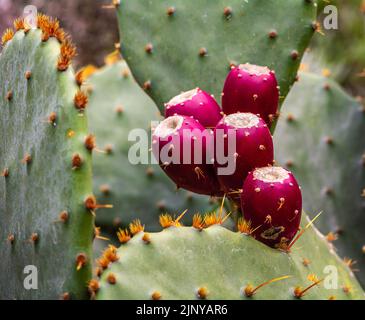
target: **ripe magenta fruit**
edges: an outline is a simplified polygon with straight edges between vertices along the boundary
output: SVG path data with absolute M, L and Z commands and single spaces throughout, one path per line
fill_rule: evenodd
M 258 240 L 272 247 L 276 247 L 285 248 L 294 237 L 298 230 L 300 224 L 302 205 L 302 198 L 300 189 L 295 178 L 292 173 L 280 167 L 270 167 L 258 168 L 249 174 L 246 179 L 243 186 L 243 191 L 241 195 L 241 205 L 245 219 L 252 222 L 253 236 Z
M 219 183 L 216 178 L 212 162 L 214 145 L 213 140 L 213 131 L 205 128 L 193 118 L 185 116 L 171 116 L 162 121 L 154 130 L 152 140 L 152 148 L 155 158 L 158 160 L 161 167 L 165 172 L 178 186 L 196 193 L 210 195 L 221 195 Z
M 212 96 L 208 93 L 198 88 L 185 92 L 173 98 L 167 103 L 165 105 L 165 116 L 166 118 L 173 115 L 178 115 L 193 116 L 197 120 L 205 127 L 210 128 L 214 128 L 219 121 L 222 117 L 220 108 L 218 104 Z
M 230 114 L 238 112 L 250 112 L 258 115 L 265 120 L 265 121 L 269 126 L 278 110 L 279 96 L 278 86 L 275 73 L 266 67 L 254 65 L 247 63 L 232 68 L 227 77 L 224 84 L 222 100 L 222 106 L 224 114 Z
M 242 187 L 243 182 L 247 176 L 249 172 L 258 167 L 264 167 L 272 164 L 274 157 L 273 143 L 271 134 L 265 122 L 257 116 L 251 113 L 235 113 L 224 117 L 218 124 L 215 129 L 215 166 L 217 170 L 218 179 L 225 193 L 232 198 L 239 201 L 240 196 L 239 191 Z M 228 174 L 219 169 L 226 168 L 233 165 L 234 172 Z M 226 157 L 221 156 L 223 151 Z

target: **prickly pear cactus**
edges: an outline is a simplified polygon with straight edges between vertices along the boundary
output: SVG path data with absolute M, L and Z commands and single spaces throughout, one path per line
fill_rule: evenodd
M 172 226 L 158 233 L 145 233 L 141 231 L 118 249 L 109 248 L 104 255 L 111 263 L 102 273 L 100 283 L 93 279 L 97 291 L 96 298 L 101 299 L 289 299 L 364 299 L 364 293 L 351 271 L 338 257 L 332 248 L 313 226 L 308 228 L 289 253 L 270 248 L 245 234 L 230 231 L 221 226 L 217 225 L 202 229 L 199 228 L 199 223 L 196 219 L 194 227 L 178 227 Z M 332 276 L 338 276 L 337 288 L 327 286 L 335 284 L 329 278 L 323 279 L 332 272 Z M 302 227 L 308 223 L 304 217 Z
M 172 1 L 162 0 L 124 0 L 116 5 L 122 44 L 122 53 L 139 83 L 150 95 L 162 111 L 164 102 L 182 91 L 186 91 L 199 86 L 204 90 L 212 93 L 219 99 L 225 78 L 232 64 L 249 62 L 253 64 L 264 65 L 276 71 L 282 97 L 285 97 L 295 78 L 300 59 L 315 29 L 316 9 L 317 4 L 313 1 L 296 0 L 290 1 L 285 0 L 227 1 L 223 0 L 215 1 L 207 0 L 195 1 L 176 0 Z M 256 23 L 259 16 L 261 23 Z
M 293 88 L 284 104 L 282 117 L 278 124 L 275 139 L 276 156 L 278 163 L 287 167 L 293 172 L 302 188 L 304 209 L 313 213 L 323 211 L 323 215 L 318 224 L 320 230 L 326 234 L 330 232 L 329 239 L 333 240 L 338 237 L 334 244 L 339 250 L 340 255 L 356 260 L 355 269 L 361 269 L 356 274 L 365 285 L 365 266 L 364 253 L 365 238 L 364 234 L 365 216 L 365 120 L 364 107 L 348 95 L 333 81 L 327 78 L 307 73 L 300 73 L 299 81 Z
M 88 132 L 85 110 L 87 99 L 81 92 L 75 82 L 73 70 L 69 66 L 75 53 L 75 49 L 56 20 L 39 14 L 38 19 L 38 29 L 25 30 L 24 22 L 20 19 L 15 22 L 16 33 L 8 31 L 3 38 L 3 48 L 0 58 L 0 203 L 0 253 L 0 299 L 54 299 L 83 298 L 87 297 L 86 283 L 91 276 L 91 251 L 93 232 L 93 214 L 85 207 L 84 200 L 92 194 L 91 161 L 91 153 L 85 146 L 85 138 Z M 28 264 L 35 266 L 27 269 Z M 31 289 L 26 289 L 27 283 Z M 92 201 L 88 207 L 92 208 Z
M 85 87 L 90 89 L 89 114 L 91 131 L 97 136 L 98 148 L 106 153 L 96 153 L 93 158 L 94 187 L 97 198 L 102 202 L 113 204 L 113 208 L 107 210 L 99 209 L 97 216 L 97 224 L 108 227 L 117 226 L 127 226 L 133 219 L 138 218 L 142 219 L 148 229 L 154 231 L 158 229 L 157 216 L 163 212 L 167 212 L 177 215 L 189 207 L 189 216 L 198 211 L 204 211 L 210 206 L 208 197 L 204 197 L 181 190 L 177 191 L 175 186 L 158 165 L 139 164 L 135 165 L 128 160 L 128 153 L 130 148 L 136 141 L 128 141 L 128 135 L 132 129 L 143 129 L 148 135 L 147 143 L 151 143 L 149 137 L 151 121 L 161 120 L 160 113 L 153 102 L 136 83 L 124 60 L 106 66 L 96 72 L 86 80 Z

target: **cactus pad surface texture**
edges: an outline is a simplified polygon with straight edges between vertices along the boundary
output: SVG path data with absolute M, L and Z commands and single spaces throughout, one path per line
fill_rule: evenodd
M 209 0 L 195 1 L 176 0 L 172 1 L 162 0 L 123 0 L 116 6 L 121 37 L 122 53 L 139 83 L 154 100 L 159 108 L 163 110 L 163 104 L 182 91 L 186 91 L 198 87 L 213 94 L 219 102 L 224 80 L 232 65 L 248 62 L 252 64 L 265 65 L 276 72 L 280 88 L 281 97 L 285 97 L 295 79 L 300 59 L 314 32 L 317 4 L 313 1 L 295 0 L 291 1 L 283 0 L 229 1 L 223 0 L 213 1 Z M 259 16 L 260 23 L 256 22 Z
M 309 227 L 291 249 L 289 253 L 268 247 L 249 236 L 238 232 L 233 232 L 219 225 L 215 225 L 201 229 L 195 220 L 195 227 L 181 227 L 171 226 L 158 233 L 137 233 L 129 242 L 122 244 L 116 252 L 116 258 L 101 275 L 100 286 L 96 295 L 96 299 L 297 299 L 364 299 L 364 293 L 348 266 L 338 258 L 332 247 L 313 226 Z M 336 268 L 338 277 L 338 285 L 336 289 L 328 289 L 326 280 L 322 281 L 328 275 L 330 270 L 325 268 Z M 278 281 L 269 283 L 254 291 L 260 285 L 274 279 Z M 303 214 L 302 228 L 306 226 L 308 221 Z
M 280 165 L 285 166 L 293 172 L 302 188 L 303 200 L 303 208 L 309 212 L 316 212 L 323 211 L 323 215 L 318 222 L 319 229 L 331 239 L 342 257 L 347 258 L 348 263 L 355 263 L 352 268 L 359 269 L 356 274 L 363 284 L 365 284 L 365 266 L 364 253 L 365 236 L 364 232 L 365 218 L 365 120 L 364 107 L 356 100 L 348 95 L 335 81 L 322 76 L 302 72 L 299 77 L 299 81 L 293 88 L 284 104 L 281 118 L 278 124 L 275 136 L 276 160 Z
M 88 134 L 87 121 L 84 109 L 87 99 L 80 93 L 70 64 L 75 50 L 56 20 L 39 14 L 37 29 L 25 30 L 24 22 L 20 19 L 15 22 L 16 32 L 10 32 L 13 36 L 3 38 L 3 47 L 0 57 L 0 164 L 1 171 L 0 184 L 0 253 L 0 299 L 76 299 L 88 297 L 87 283 L 91 276 L 91 259 L 94 215 L 85 207 L 84 200 L 92 194 L 91 153 L 85 146 L 85 138 Z M 29 264 L 37 269 L 37 274 L 31 266 L 33 278 L 26 280 Z M 27 288 L 26 283 L 32 285 L 38 279 L 37 290 Z

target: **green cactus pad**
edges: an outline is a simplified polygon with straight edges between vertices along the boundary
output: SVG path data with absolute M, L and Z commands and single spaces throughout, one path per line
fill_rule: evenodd
M 128 156 L 129 149 L 136 142 L 127 140 L 131 130 L 140 128 L 147 131 L 149 137 L 151 121 L 161 120 L 160 113 L 153 102 L 136 83 L 124 61 L 120 61 L 114 64 L 106 66 L 93 74 L 86 82 L 85 86 L 91 88 L 89 107 L 90 126 L 97 139 L 98 148 L 105 150 L 108 146 L 112 146 L 112 151 L 106 154 L 96 153 L 93 158 L 94 186 L 96 195 L 100 202 L 113 204 L 113 209 L 100 209 L 97 213 L 97 224 L 108 227 L 121 225 L 125 227 L 135 218 L 140 218 L 149 230 L 154 231 L 158 230 L 158 215 L 166 211 L 176 216 L 189 207 L 187 217 L 198 211 L 204 211 L 211 206 L 209 197 L 196 195 L 182 190 L 176 191 L 176 187 L 158 165 L 139 164 L 135 165 L 130 163 Z
M 96 299 L 195 299 L 199 298 L 215 299 L 296 299 L 293 293 L 296 287 L 306 288 L 313 283 L 307 277 L 312 274 L 321 279 L 329 275 L 328 271 L 332 268 L 337 270 L 338 280 L 338 289 L 326 289 L 327 280 L 307 291 L 301 299 L 364 299 L 364 293 L 348 267 L 340 260 L 331 247 L 314 227 L 310 226 L 288 253 L 270 248 L 246 235 L 228 230 L 221 226 L 216 225 L 200 231 L 192 227 L 171 227 L 160 232 L 149 234 L 149 242 L 143 241 L 144 233 L 140 233 L 118 249 L 119 260 L 111 264 L 102 274 Z M 248 297 L 242 292 L 248 285 L 255 287 L 269 280 L 285 276 L 292 277 L 261 287 L 252 297 Z M 307 222 L 304 217 L 302 226 Z
M 142 0 L 123 0 L 117 7 L 122 49 L 122 53 L 140 85 L 145 88 L 162 111 L 163 104 L 182 91 L 186 91 L 198 86 L 216 96 L 219 101 L 225 78 L 229 71 L 231 64 L 246 63 L 265 65 L 276 71 L 282 97 L 285 97 L 295 78 L 300 59 L 314 31 L 313 22 L 316 18 L 316 3 L 311 1 L 297 0 L 257 0 L 253 1 L 225 0 L 213 1 L 209 0 L 195 1 L 177 0 L 173 1 L 161 0 L 146 1 Z
M 44 35 L 40 29 L 26 31 L 19 30 L 4 46 L 0 58 L 0 166 L 2 174 L 0 178 L 0 299 L 34 299 L 83 298 L 87 297 L 87 283 L 91 276 L 93 224 L 93 215 L 85 208 L 84 201 L 92 192 L 91 155 L 84 145 L 84 139 L 88 132 L 86 115 L 75 107 L 74 97 L 78 91 L 72 68 L 68 64 L 73 50 L 63 52 L 64 62 L 59 61 L 61 44 L 53 37 L 41 40 Z M 24 273 L 26 265 L 34 265 L 38 271 L 38 280 L 37 289 L 26 289 L 23 284 L 29 274 Z M 32 279 L 28 278 L 30 284 L 35 284 L 35 272 Z M 85 104 L 80 100 L 80 107 Z
M 356 268 L 361 270 L 355 273 L 365 285 L 365 266 L 364 253 L 365 237 L 364 233 L 365 219 L 365 115 L 363 107 L 354 99 L 349 96 L 333 81 L 327 78 L 307 73 L 301 73 L 298 84 L 294 86 L 283 106 L 282 118 L 279 122 L 275 136 L 276 159 L 280 165 L 287 166 L 295 175 L 302 188 L 304 209 L 314 213 L 324 210 L 323 216 L 318 223 L 320 230 L 326 234 L 329 232 L 338 233 L 338 239 L 334 242 L 341 256 L 357 260 Z

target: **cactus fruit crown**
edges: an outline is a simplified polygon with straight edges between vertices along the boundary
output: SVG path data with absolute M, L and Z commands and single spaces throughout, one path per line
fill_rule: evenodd
M 169 102 L 165 104 L 165 117 L 167 118 L 171 116 L 176 114 L 193 117 L 195 119 L 202 125 L 207 128 L 213 128 L 222 117 L 222 112 L 218 104 L 215 100 L 213 96 L 206 92 L 198 88 L 181 93 L 173 98 Z
M 268 67 L 264 66 L 253 65 L 248 63 L 244 63 L 246 64 L 242 64 L 238 65 L 238 68 L 241 70 L 245 71 L 250 74 L 253 75 L 261 76 L 262 75 L 270 75 L 271 70 Z
M 224 117 L 224 123 L 225 123 L 236 128 L 250 128 L 256 126 L 259 122 L 259 117 L 251 113 L 233 113 L 235 114 L 231 114 Z
M 4 299 L 32 299 L 83 298 L 88 297 L 85 283 L 91 278 L 93 223 L 94 217 L 83 202 L 92 194 L 91 159 L 91 151 L 85 146 L 85 139 L 88 135 L 86 112 L 87 99 L 76 83 L 71 63 L 76 51 L 70 38 L 60 26 L 58 20 L 39 13 L 37 29 L 29 29 L 24 20 L 20 18 L 14 21 L 15 32 L 7 30 L 3 37 L 3 49 L 0 56 L 0 169 L 3 174 L 0 178 L 0 208 L 1 234 L 8 240 L 0 241 L 1 260 L 0 269 L 0 297 Z M 23 269 L 28 265 L 34 265 L 38 270 L 38 290 L 25 290 L 23 283 Z
M 281 183 L 285 180 L 289 178 L 289 176 L 288 172 L 284 169 L 280 167 L 276 167 L 273 166 L 269 167 L 257 168 L 253 173 L 254 178 L 261 181 L 271 183 L 276 182 Z
M 172 116 L 167 118 L 164 120 L 156 127 L 154 131 L 154 135 L 159 136 L 157 137 L 165 138 L 180 129 L 183 123 L 184 119 L 182 116 L 176 115 L 177 116 Z
M 173 105 L 185 102 L 187 100 L 192 100 L 193 97 L 197 94 L 200 89 L 198 88 L 196 88 L 182 93 L 181 94 L 174 97 L 166 104 L 169 105 Z

